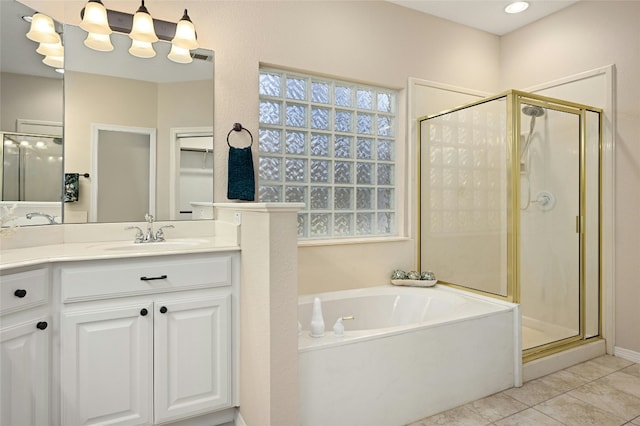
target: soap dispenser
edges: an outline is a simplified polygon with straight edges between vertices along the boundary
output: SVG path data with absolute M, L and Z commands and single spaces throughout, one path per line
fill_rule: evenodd
M 310 326 L 311 331 L 309 336 L 316 338 L 324 336 L 325 326 L 323 318 L 320 299 L 316 297 L 314 300 L 313 307 L 312 316 Z

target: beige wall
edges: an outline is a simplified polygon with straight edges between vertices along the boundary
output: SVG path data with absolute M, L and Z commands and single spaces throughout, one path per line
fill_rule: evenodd
M 616 257 L 615 272 L 615 346 L 640 353 L 640 261 L 640 222 L 636 219 L 640 207 L 640 104 L 640 1 L 583 1 L 511 34 L 501 37 L 501 85 L 504 89 L 512 87 L 526 87 L 614 63 L 616 68 L 615 97 L 616 129 L 615 182 L 615 253 Z
M 0 73 L 0 98 L 2 102 L 0 106 L 0 130 L 16 132 L 16 119 L 26 119 L 57 122 L 62 123 L 63 119 L 63 79 L 50 78 L 8 73 Z

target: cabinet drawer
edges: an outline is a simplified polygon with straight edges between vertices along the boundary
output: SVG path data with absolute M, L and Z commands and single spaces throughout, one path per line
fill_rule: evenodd
M 0 278 L 0 315 L 30 308 L 48 303 L 48 287 L 48 268 L 42 268 L 34 270 L 4 275 Z
M 62 299 L 64 303 L 79 301 L 157 293 L 172 291 L 217 287 L 231 285 L 231 256 L 211 255 L 205 255 L 170 257 L 158 257 L 151 260 L 130 260 L 126 259 L 90 262 L 60 268 Z

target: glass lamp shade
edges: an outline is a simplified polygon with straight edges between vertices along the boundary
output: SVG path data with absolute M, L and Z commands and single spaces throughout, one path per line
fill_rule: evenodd
M 32 17 L 32 19 L 29 32 L 25 36 L 33 41 L 40 43 L 55 43 L 59 41 L 59 36 L 56 32 L 52 18 L 41 13 L 35 13 Z
M 80 28 L 90 33 L 108 35 L 112 33 L 111 27 L 109 27 L 106 9 L 100 0 L 90 0 L 86 5 L 84 9 L 84 13 Z
M 36 50 L 36 52 L 44 56 L 64 56 L 64 48 L 60 42 L 56 43 L 40 43 L 39 47 Z
M 184 14 L 180 21 L 177 23 L 176 32 L 172 42 L 173 45 L 182 48 L 191 50 L 199 47 L 196 37 L 195 28 L 189 17 L 186 8 Z
M 144 1 L 143 0 L 140 7 L 134 15 L 132 27 L 129 37 L 134 40 L 151 43 L 158 41 L 158 38 L 155 32 L 153 21 L 153 19 L 144 5 Z
M 54 68 L 63 68 L 64 66 L 64 57 L 62 56 L 46 56 L 43 60 L 42 62 L 47 65 Z
M 189 49 L 182 48 L 173 44 L 170 52 L 167 58 L 174 62 L 179 63 L 187 64 L 188 63 L 192 63 L 193 59 L 190 54 Z
M 110 35 L 106 34 L 89 33 L 87 37 L 84 41 L 84 45 L 94 50 L 99 51 L 106 52 L 113 51 L 114 47 L 110 39 Z
M 129 53 L 134 56 L 141 58 L 150 58 L 155 57 L 156 53 L 152 46 L 151 42 L 138 41 L 134 39 L 129 50 Z

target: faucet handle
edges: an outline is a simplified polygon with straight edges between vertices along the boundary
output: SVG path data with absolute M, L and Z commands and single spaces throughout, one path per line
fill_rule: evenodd
M 129 226 L 125 228 L 125 230 L 136 229 L 137 229 L 134 242 L 136 243 L 140 243 L 144 241 L 144 234 L 141 228 L 137 226 Z
M 165 241 L 164 235 L 163 228 L 175 228 L 175 226 L 173 225 L 165 225 L 160 227 L 159 227 L 156 233 L 155 238 L 156 241 Z

